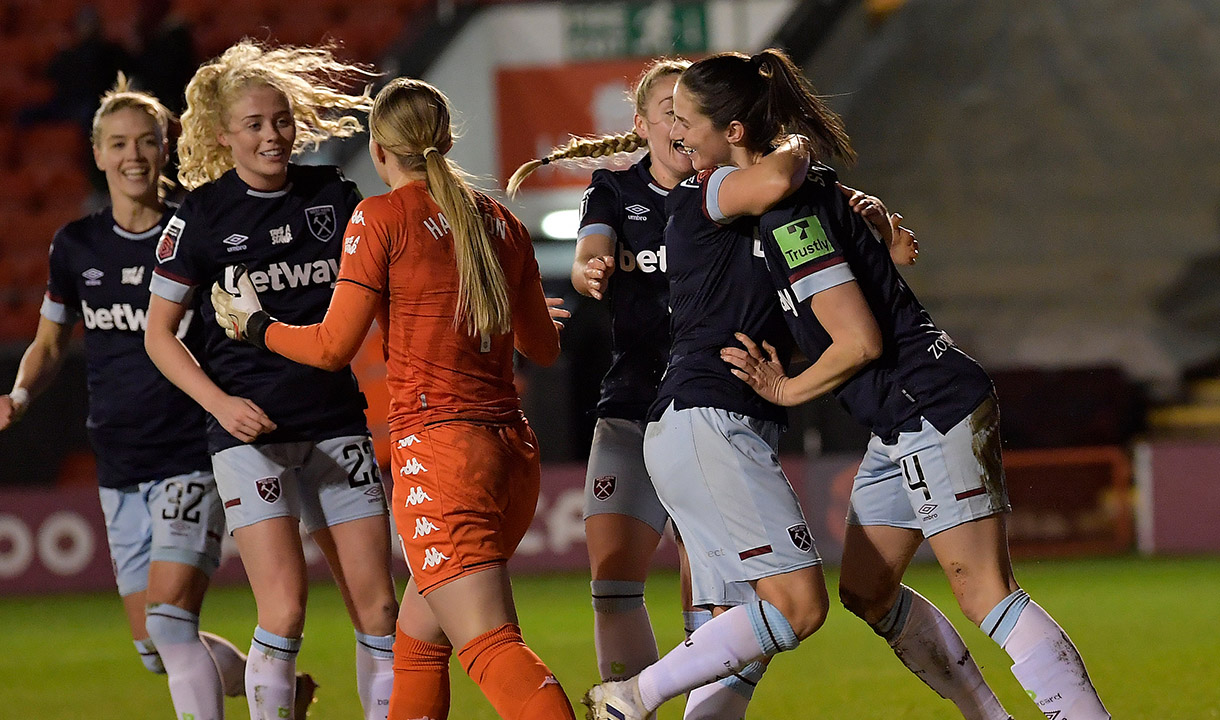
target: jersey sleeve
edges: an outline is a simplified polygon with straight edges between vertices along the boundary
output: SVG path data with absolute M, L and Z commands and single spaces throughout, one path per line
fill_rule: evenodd
M 65 232 L 62 228 L 55 235 L 50 250 L 48 279 L 46 291 L 40 312 L 43 317 L 62 325 L 73 325 L 79 316 L 80 300 L 68 260 L 68 249 L 69 241 Z
M 403 234 L 393 232 L 394 225 L 402 227 L 402 218 L 396 218 L 392 207 L 381 196 L 360 202 L 352 213 L 344 234 L 343 251 L 338 280 L 360 286 L 380 295 L 385 290 L 388 279 L 388 270 L 394 238 Z
M 516 302 L 512 308 L 513 320 L 514 344 L 517 350 L 527 358 L 548 365 L 559 352 L 559 334 L 549 314 L 542 285 L 540 272 L 528 231 L 516 217 L 505 211 L 514 245 L 523 256 L 522 269 L 517 283 Z
M 832 233 L 828 233 L 818 215 L 807 205 L 802 204 L 792 220 L 776 227 L 769 227 L 770 241 L 775 243 L 782 258 L 783 266 L 798 302 L 806 301 L 815 294 L 855 279 L 854 275 L 844 255 L 841 242 Z
M 726 224 L 733 220 L 722 212 L 719 201 L 719 193 L 724 179 L 730 174 L 739 169 L 732 166 L 723 166 L 711 171 L 704 171 L 699 173 L 698 177 L 703 189 L 703 210 L 707 217 L 718 224 Z
M 208 270 L 201 261 L 201 244 L 206 240 L 206 229 L 203 222 L 197 218 L 192 197 L 188 196 L 183 204 L 168 222 L 158 242 L 155 255 L 157 262 L 150 285 L 151 293 L 176 303 L 187 304 L 191 301 L 193 289 L 209 278 Z
M 613 176 L 607 170 L 598 170 L 593 175 L 592 181 L 582 197 L 580 211 L 580 227 L 578 233 L 578 241 L 589 235 L 598 234 L 608 236 L 613 242 L 618 240 L 616 228 L 622 224 L 618 213 L 619 207 L 618 194 L 613 182 Z

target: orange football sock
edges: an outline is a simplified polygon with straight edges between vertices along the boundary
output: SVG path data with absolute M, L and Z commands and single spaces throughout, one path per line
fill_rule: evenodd
M 457 653 L 464 669 L 479 686 L 498 714 L 506 720 L 575 720 L 573 709 L 562 688 L 546 665 L 524 644 L 519 626 L 513 624 L 505 624 L 473 639 Z
M 447 645 L 439 645 L 426 642 L 410 637 L 397 628 L 396 633 L 393 664 L 394 678 L 388 716 L 389 720 L 423 719 L 430 720 L 445 720 L 448 716 L 450 705 L 449 659 L 453 649 Z

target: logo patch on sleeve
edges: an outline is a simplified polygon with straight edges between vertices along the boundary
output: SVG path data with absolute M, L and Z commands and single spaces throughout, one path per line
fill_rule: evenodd
M 794 269 L 812 260 L 834 253 L 835 248 L 827 237 L 817 217 L 811 215 L 786 224 L 773 231 L 773 235 L 783 255 L 789 269 Z
M 156 256 L 159 262 L 163 263 L 175 257 L 178 249 L 178 243 L 185 225 L 185 221 L 175 215 L 167 224 L 165 229 L 158 243 L 156 251 Z

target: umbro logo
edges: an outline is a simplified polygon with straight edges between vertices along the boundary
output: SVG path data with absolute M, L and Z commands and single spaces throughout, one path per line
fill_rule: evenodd
M 95 268 L 90 268 L 82 273 L 82 276 L 85 280 L 85 285 L 90 286 L 97 286 L 101 284 L 101 278 L 104 276 L 103 272 Z
M 228 245 L 227 252 L 234 252 L 246 249 L 247 236 L 239 234 L 232 234 L 222 241 L 224 244 Z
M 631 220 L 642 221 L 648 220 L 646 216 L 649 211 L 648 207 L 638 204 L 635 204 L 624 207 L 628 214 L 627 218 Z

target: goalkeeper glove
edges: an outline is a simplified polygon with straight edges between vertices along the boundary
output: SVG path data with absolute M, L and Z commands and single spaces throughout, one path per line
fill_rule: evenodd
M 263 310 L 249 275 L 248 269 L 243 265 L 226 266 L 222 281 L 213 284 L 211 298 L 217 323 L 224 329 L 227 336 L 236 340 L 243 340 L 265 350 L 265 336 L 267 327 L 276 320 Z

